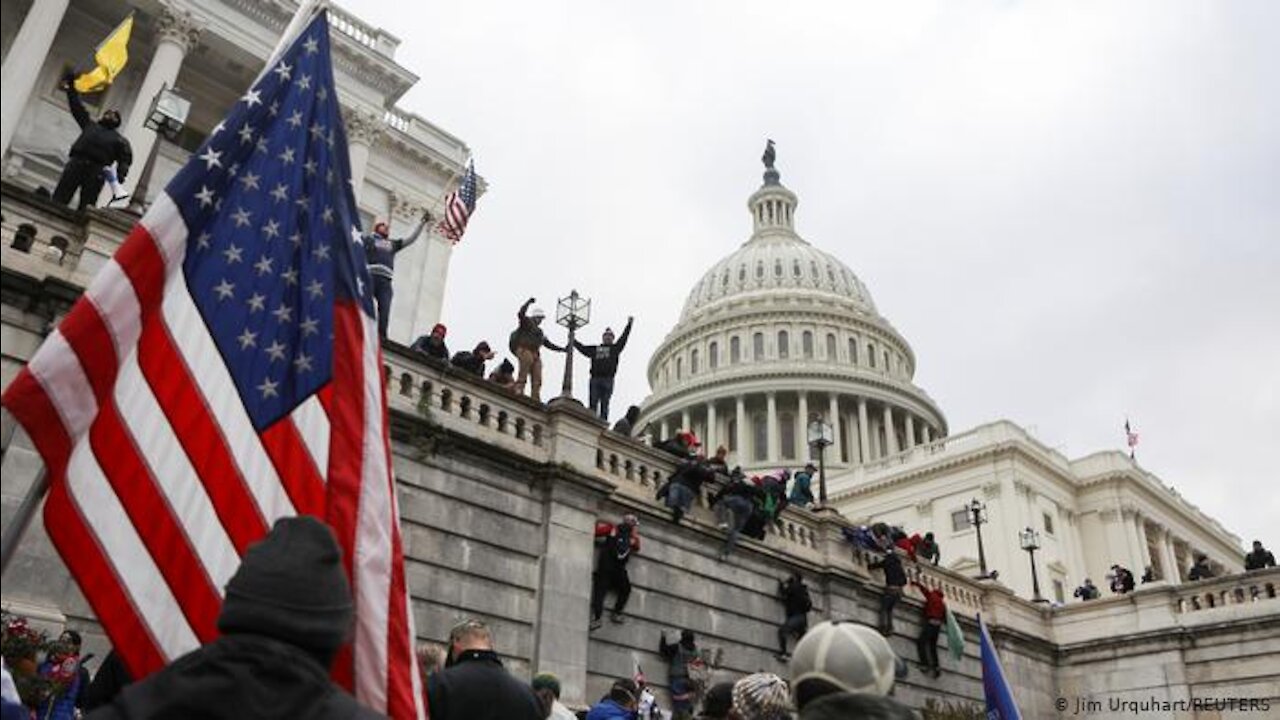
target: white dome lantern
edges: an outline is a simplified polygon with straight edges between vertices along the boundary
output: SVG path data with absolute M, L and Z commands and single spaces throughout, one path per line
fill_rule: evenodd
M 648 374 L 652 391 L 641 416 L 655 435 L 669 436 L 682 427 L 696 430 L 710 451 L 722 444 L 730 449 L 733 461 L 748 470 L 798 465 L 810 459 L 805 430 L 812 419 L 822 418 L 833 425 L 836 444 L 828 456 L 828 467 L 850 467 L 901 451 L 945 434 L 947 421 L 928 395 L 912 384 L 916 359 L 907 341 L 879 313 L 866 287 L 843 262 L 803 240 L 793 229 L 798 197 L 779 182 L 771 146 L 766 150 L 764 184 L 748 200 L 754 232 L 741 247 L 711 267 L 689 293 L 679 320 L 649 361 Z

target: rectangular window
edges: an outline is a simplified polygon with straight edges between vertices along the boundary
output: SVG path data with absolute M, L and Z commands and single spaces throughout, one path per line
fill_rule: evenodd
M 715 370 L 718 366 L 718 343 L 713 341 L 709 344 L 708 353 L 708 358 L 709 368 Z
M 963 509 L 952 512 L 951 517 L 953 532 L 959 532 L 968 529 L 971 525 L 971 517 L 968 509 Z
M 1054 534 L 1054 524 L 1053 519 L 1050 513 L 1044 512 L 1046 513 L 1042 513 L 1043 522 L 1043 526 L 1046 533 L 1051 535 Z
M 762 333 L 755 333 L 753 336 L 753 360 L 760 361 L 764 359 L 764 337 Z
M 1056 579 L 1052 581 L 1054 598 L 1059 603 L 1065 603 L 1065 590 L 1063 582 Z
M 731 364 L 736 364 L 740 362 L 741 358 L 740 338 L 735 336 L 736 337 L 731 338 L 730 345 L 730 357 L 729 359 Z

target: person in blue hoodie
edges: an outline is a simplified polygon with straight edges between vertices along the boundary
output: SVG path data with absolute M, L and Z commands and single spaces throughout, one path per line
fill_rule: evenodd
M 417 225 L 407 238 L 389 238 L 389 225 L 384 221 L 376 222 L 372 232 L 361 237 L 373 286 L 372 290 L 378 313 L 379 338 L 386 339 L 393 292 L 392 287 L 395 255 L 415 242 L 430 219 L 430 214 L 425 212 Z
M 614 682 L 608 695 L 590 709 L 586 716 L 586 720 L 636 720 L 637 714 L 639 688 L 633 680 L 623 678 Z

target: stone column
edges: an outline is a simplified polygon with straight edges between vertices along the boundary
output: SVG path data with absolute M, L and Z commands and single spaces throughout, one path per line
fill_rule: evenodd
M 1128 567 L 1138 578 L 1141 574 L 1144 566 L 1142 560 L 1145 555 L 1142 549 L 1137 529 L 1137 523 L 1141 521 L 1139 514 L 1135 507 L 1125 505 L 1121 509 L 1121 519 L 1127 539 L 1130 550 L 1128 562 Z
M 897 441 L 893 420 L 892 408 L 887 402 L 884 407 L 883 421 L 885 433 L 885 443 L 884 454 L 887 456 L 897 454 L 898 450 Z
M 807 393 L 802 391 L 798 393 L 798 407 L 797 411 L 799 431 L 796 435 L 797 449 L 798 453 L 797 458 L 803 460 L 810 458 L 810 446 L 808 444 L 808 422 L 809 412 L 807 398 Z
M 834 443 L 831 447 L 833 454 L 833 459 L 838 462 L 843 458 L 843 435 L 841 425 L 841 419 L 839 408 L 838 395 L 832 392 L 829 396 L 829 416 L 833 435 Z M 851 460 L 854 457 L 850 455 Z
M 1140 514 L 1135 514 L 1135 531 L 1139 546 L 1139 559 L 1142 564 L 1138 567 L 1134 569 L 1135 575 L 1139 577 L 1145 572 L 1145 567 L 1154 565 L 1150 549 L 1149 539 L 1146 530 L 1146 519 Z
M 186 10 L 166 6 L 156 20 L 156 48 L 132 107 L 123 120 L 122 132 L 131 145 L 134 163 L 129 175 L 140 180 L 157 140 L 157 133 L 144 127 L 151 104 L 163 88 L 174 86 L 186 54 L 196 46 L 203 23 Z M 133 198 L 146 199 L 148 188 L 134 187 Z M 110 187 L 103 187 L 103 195 L 109 195 Z
M 922 430 L 923 434 L 923 442 L 927 444 L 931 443 L 933 439 L 932 436 L 932 426 L 927 423 L 925 423 Z
M 767 461 L 771 464 L 777 464 L 779 455 L 779 431 L 776 396 L 775 391 L 766 393 L 767 407 Z
M 43 66 L 49 54 L 58 29 L 69 5 L 69 0 L 35 0 L 31 5 L 0 69 L 0 101 L 5 111 L 0 117 L 0 156 L 7 154 L 9 147 Z
M 681 429 L 687 431 L 693 430 L 692 429 L 690 414 L 688 409 L 681 410 Z
M 359 202 L 371 149 L 381 135 L 385 124 L 384 119 L 375 112 L 361 109 L 353 109 L 343 106 L 342 115 L 348 139 L 352 187 L 357 203 Z
M 736 464 L 740 465 L 745 464 L 745 459 L 750 457 L 750 453 L 746 450 L 746 441 L 747 433 L 746 431 L 747 419 L 745 408 L 745 396 L 739 394 L 736 398 L 736 426 L 735 430 L 736 456 L 735 455 Z
M 864 464 L 871 460 L 871 449 L 869 441 L 867 404 L 865 397 L 859 397 L 857 402 L 858 410 L 858 423 L 860 450 L 860 462 Z
M 912 413 L 906 412 L 904 418 L 904 430 L 906 442 L 905 450 L 910 450 L 914 448 L 915 444 L 915 428 Z
M 708 455 L 712 455 L 716 452 L 718 436 L 716 409 L 714 401 L 711 401 L 706 404 L 706 437 L 705 441 Z
M 1161 547 L 1164 559 L 1163 564 L 1164 564 L 1162 578 L 1167 582 L 1174 584 L 1180 582 L 1180 575 L 1179 566 L 1175 551 L 1173 535 L 1170 529 L 1166 527 L 1162 529 L 1161 540 Z
M 665 418 L 661 420 L 660 429 L 661 436 L 658 440 L 661 442 L 671 437 L 668 420 Z

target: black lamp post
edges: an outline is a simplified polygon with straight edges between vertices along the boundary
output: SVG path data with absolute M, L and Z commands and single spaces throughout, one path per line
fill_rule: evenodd
M 825 448 L 834 443 L 832 425 L 819 418 L 810 422 L 807 432 L 809 444 L 817 449 L 819 460 L 819 505 L 825 508 L 827 504 L 827 494 L 825 478 L 825 466 L 824 462 Z
M 1028 552 L 1030 560 L 1033 584 L 1033 602 L 1047 602 L 1047 599 L 1042 597 L 1038 579 L 1037 569 L 1035 561 L 1035 551 L 1041 547 L 1039 533 L 1029 526 L 1024 530 L 1019 532 L 1020 547 Z
M 977 537 L 980 571 L 979 579 L 985 579 L 989 577 L 985 556 L 983 541 L 981 531 L 981 525 L 988 522 L 986 514 L 986 506 L 977 499 L 973 498 L 968 506 L 968 509 L 971 515 L 971 521 L 974 526 L 977 533 Z
M 556 323 L 568 328 L 568 339 L 565 349 L 566 357 L 564 378 L 562 386 L 561 398 L 568 399 L 573 399 L 572 387 L 575 334 L 576 330 L 588 324 L 590 315 L 590 300 L 579 296 L 577 291 L 573 290 L 567 298 L 562 298 L 557 301 Z

